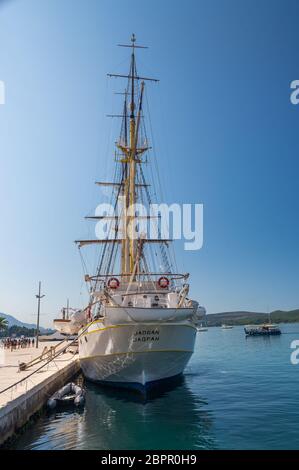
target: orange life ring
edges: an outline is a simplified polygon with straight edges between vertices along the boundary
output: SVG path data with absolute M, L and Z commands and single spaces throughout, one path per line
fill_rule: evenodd
M 158 283 L 159 287 L 162 288 L 167 288 L 169 285 L 169 279 L 166 277 L 163 276 L 159 278 Z
M 113 277 L 108 280 L 108 287 L 112 289 L 117 289 L 119 287 L 120 283 L 118 279 L 114 277 Z

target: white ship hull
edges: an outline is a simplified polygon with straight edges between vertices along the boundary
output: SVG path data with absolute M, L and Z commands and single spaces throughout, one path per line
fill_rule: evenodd
M 188 322 L 174 323 L 135 323 L 104 326 L 102 322 L 98 321 L 91 324 L 87 331 L 79 339 L 79 353 L 82 370 L 85 377 L 93 381 L 105 383 L 117 386 L 123 386 L 144 389 L 159 381 L 180 375 L 184 370 L 193 352 L 196 334 L 196 328 Z

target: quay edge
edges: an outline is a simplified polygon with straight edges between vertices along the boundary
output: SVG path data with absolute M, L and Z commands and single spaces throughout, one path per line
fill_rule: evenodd
M 52 375 L 47 378 L 33 387 L 28 389 L 26 392 L 8 403 L 0 409 L 0 445 L 3 449 L 3 446 L 7 440 L 15 435 L 28 421 L 31 417 L 43 407 L 47 400 L 55 391 L 61 387 L 75 375 L 80 369 L 80 363 L 78 358 L 76 358 L 59 370 L 55 371 Z

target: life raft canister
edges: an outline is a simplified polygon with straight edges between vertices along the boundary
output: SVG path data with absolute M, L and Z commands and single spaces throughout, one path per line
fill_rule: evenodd
M 158 286 L 161 288 L 167 288 L 169 285 L 169 280 L 168 278 L 163 276 L 164 277 L 160 277 L 158 281 Z
M 108 280 L 108 287 L 112 289 L 117 289 L 119 287 L 120 283 L 118 279 L 114 277 Z

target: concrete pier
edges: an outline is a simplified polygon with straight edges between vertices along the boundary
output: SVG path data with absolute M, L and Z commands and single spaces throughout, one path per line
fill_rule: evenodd
M 78 354 L 75 355 L 68 352 L 62 354 L 27 379 L 25 378 L 34 371 L 40 368 L 46 361 L 41 362 L 24 371 L 19 372 L 19 363 L 24 362 L 28 362 L 41 354 L 46 345 L 49 348 L 56 345 L 52 342 L 42 342 L 38 349 L 34 348 L 19 349 L 11 351 L 0 349 L 0 392 L 10 386 L 21 380 L 24 380 L 17 385 L 3 393 L 0 393 L 0 445 L 16 433 L 18 429 L 25 425 L 29 418 L 41 408 L 55 391 L 61 387 L 75 375 L 80 369 Z M 68 343 L 64 343 L 57 350 L 62 349 Z

